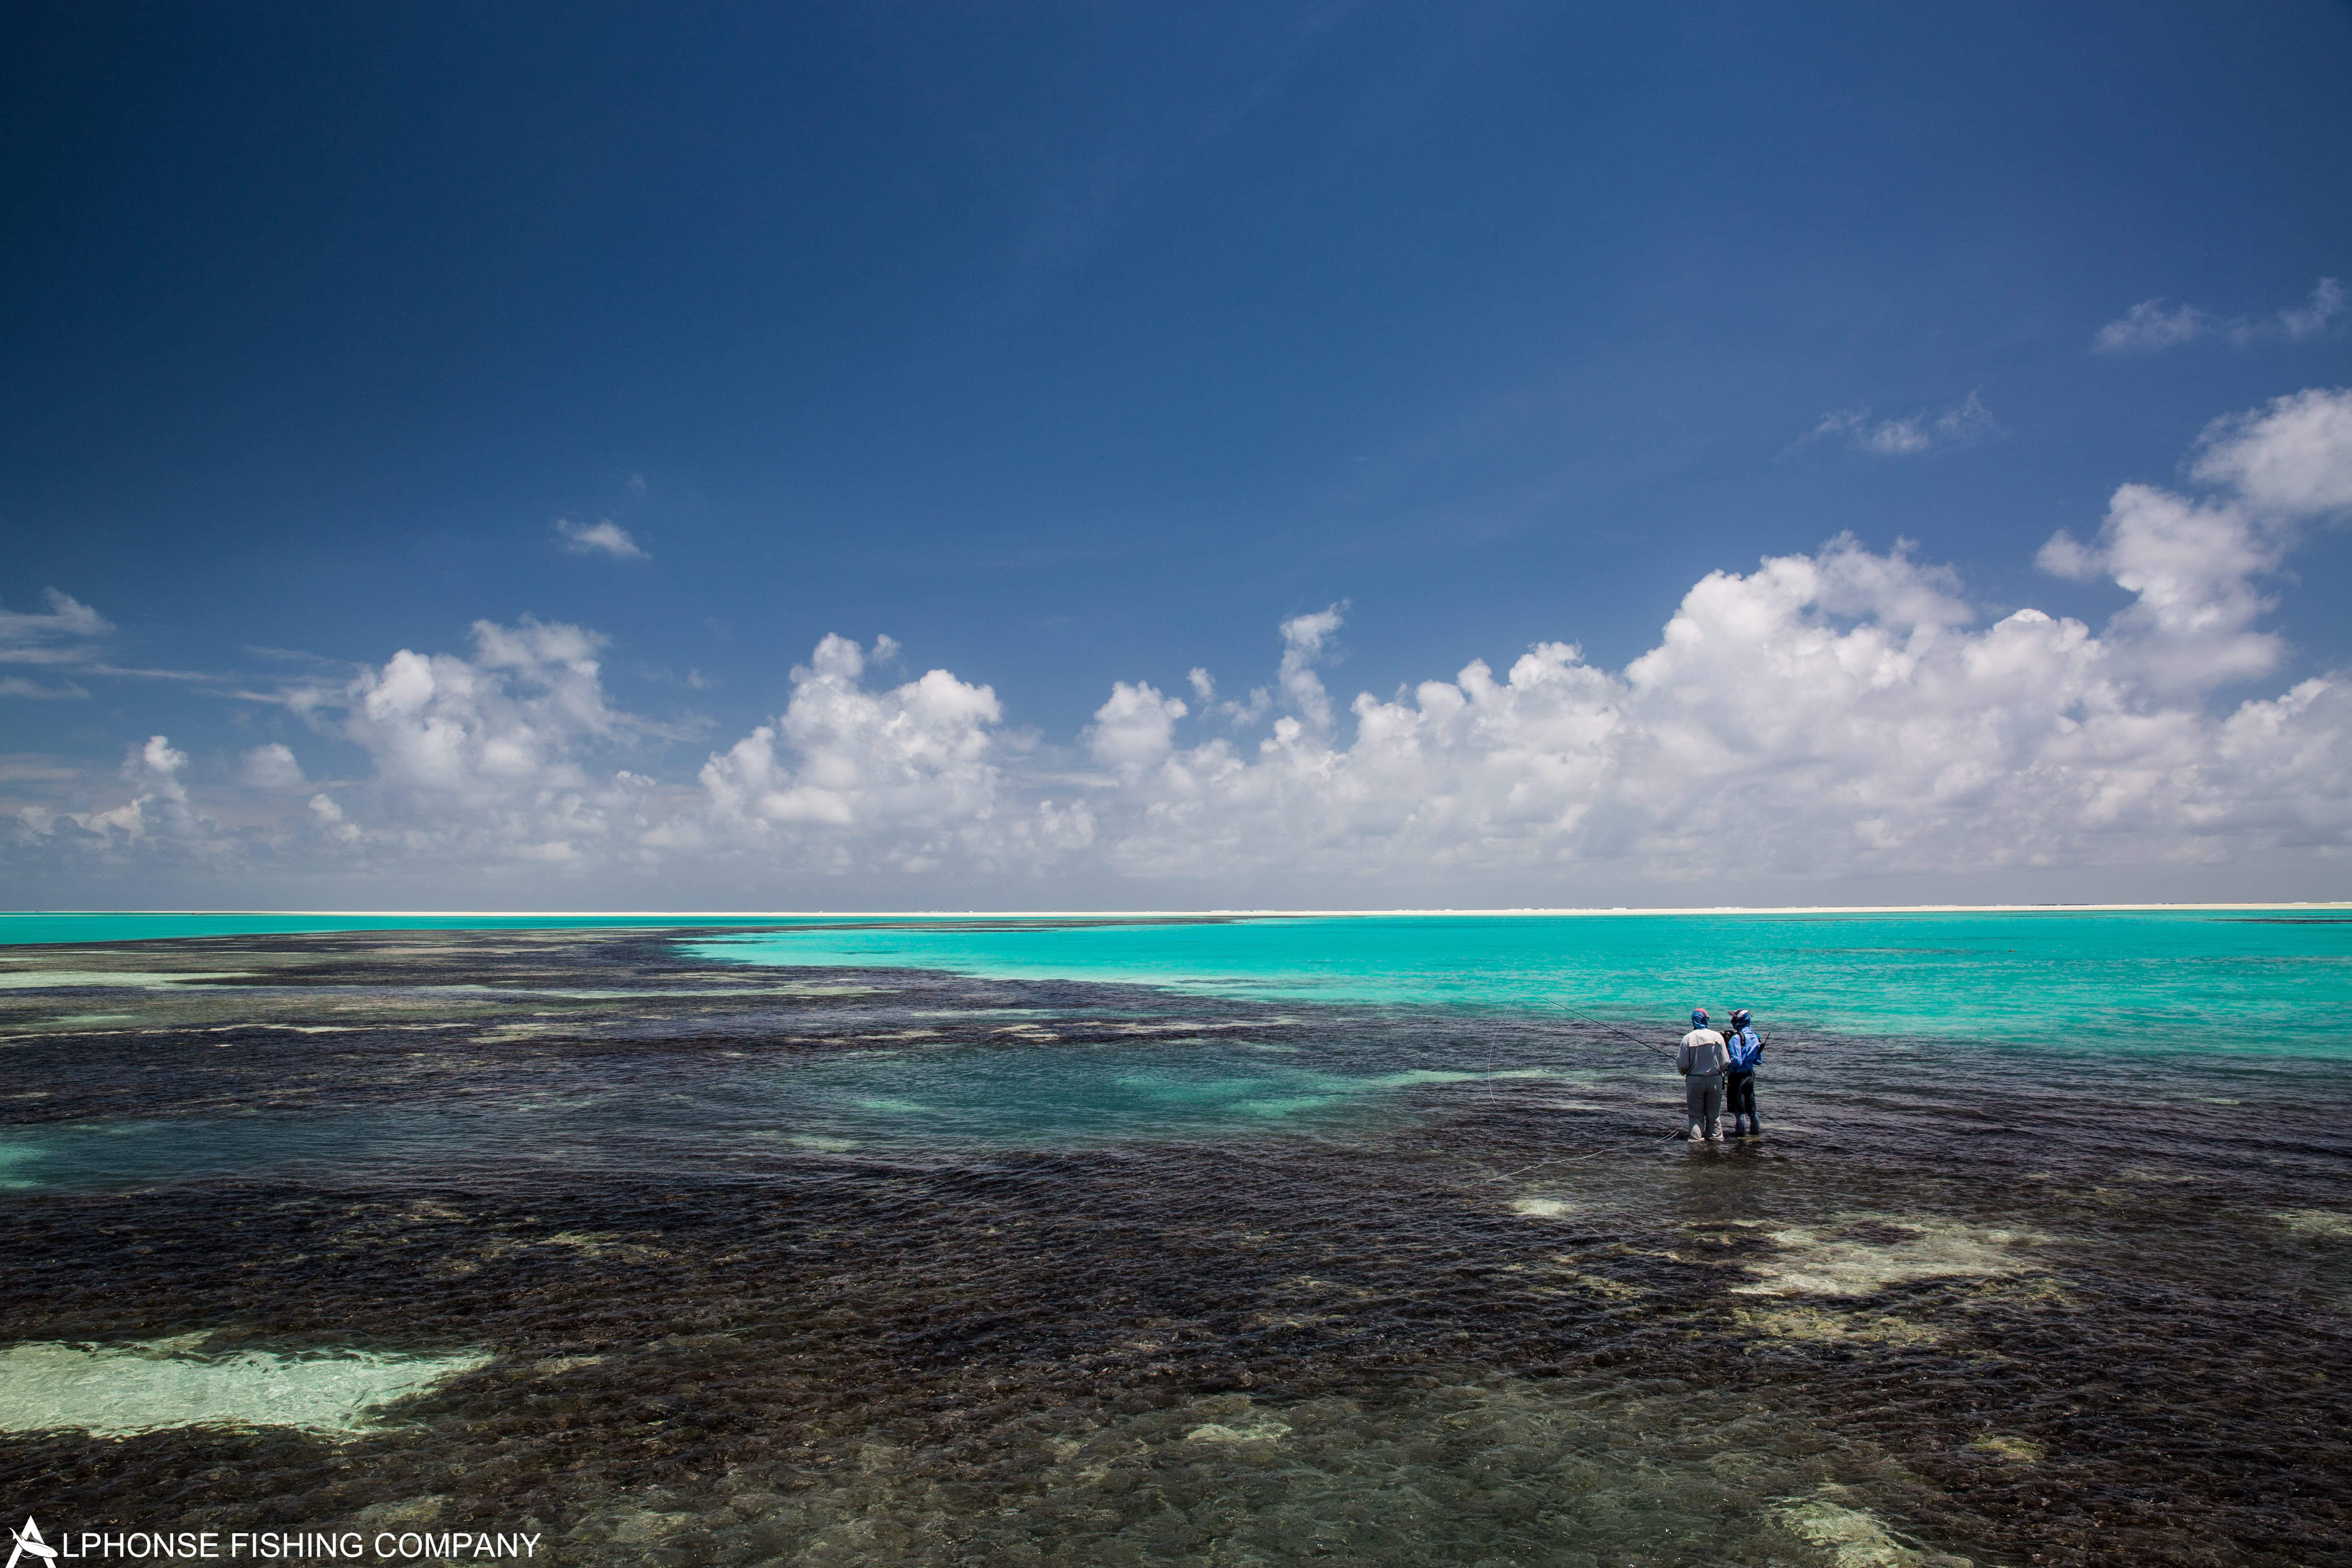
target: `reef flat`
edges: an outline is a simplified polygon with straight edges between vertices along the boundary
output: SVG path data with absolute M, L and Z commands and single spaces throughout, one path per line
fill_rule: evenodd
M 1768 1137 L 1723 1148 L 1676 1142 L 1672 1073 L 1609 1030 L 1530 1009 L 1258 1001 L 1120 984 L 868 967 L 767 968 L 709 957 L 710 932 L 568 930 L 262 936 L 0 949 L 0 1172 L 7 1342 L 0 1350 L 0 1494 L 88 1530 L 434 1528 L 543 1531 L 565 1563 L 2352 1563 L 2352 1450 L 2341 1395 L 2352 1373 L 2352 1172 L 2311 1064 L 2233 1057 L 2149 1067 L 1822 1031 L 1781 1042 L 1768 1091 Z

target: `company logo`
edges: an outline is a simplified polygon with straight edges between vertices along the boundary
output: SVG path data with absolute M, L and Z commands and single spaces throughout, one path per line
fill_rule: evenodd
M 7 1560 L 6 1568 L 19 1568 L 20 1560 L 28 1554 L 41 1560 L 31 1568 L 47 1568 L 56 1561 L 57 1552 L 44 1542 L 35 1519 L 28 1515 L 24 1527 L 13 1535 L 14 1545 Z

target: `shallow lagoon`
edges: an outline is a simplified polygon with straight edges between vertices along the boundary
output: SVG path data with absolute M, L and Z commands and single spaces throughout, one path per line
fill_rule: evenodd
M 1679 1143 L 1650 987 L 1719 1002 L 1767 977 L 1727 938 L 1712 987 L 1690 947 L 1602 965 L 1591 942 L 1545 971 L 1525 924 L 1476 939 L 1489 963 L 1383 926 L 1354 976 L 1299 965 L 1297 932 L 1234 927 L 940 926 L 764 933 L 599 930 L 261 935 L 6 950 L 25 984 L 0 988 L 0 1180 L 11 1270 L 5 1489 L 77 1528 L 324 1528 L 362 1517 L 550 1531 L 567 1562 L 1242 1563 L 2323 1563 L 2352 1561 L 2340 1387 L 2352 1374 L 2352 1211 L 2326 1032 L 2278 1038 L 2352 950 L 2346 925 L 2160 927 L 2093 933 L 2109 952 L 2030 960 L 2086 989 L 2034 996 L 2012 969 L 2000 1006 L 2037 1016 L 2141 967 L 2133 1008 L 2159 1009 L 2168 971 L 2228 1027 L 2134 1055 L 2125 1026 L 2037 1030 L 1872 1021 L 1816 977 L 1779 971 L 1790 1022 L 1768 1061 L 1766 1140 L 1721 1149 Z M 268 1421 L 262 1373 L 323 1393 L 333 1420 Z M 1817 945 L 1976 950 L 1948 927 L 1937 937 Z M 1811 960 L 1932 966 L 1943 953 Z

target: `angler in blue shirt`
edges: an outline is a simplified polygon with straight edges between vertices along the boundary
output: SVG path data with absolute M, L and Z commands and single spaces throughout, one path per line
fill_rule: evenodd
M 1754 1094 L 1754 1077 L 1762 1057 L 1765 1044 L 1752 1026 L 1751 1013 L 1743 1007 L 1731 1014 L 1731 1030 L 1724 1037 L 1730 1063 L 1725 1077 L 1725 1110 L 1732 1118 L 1732 1137 L 1760 1135 Z

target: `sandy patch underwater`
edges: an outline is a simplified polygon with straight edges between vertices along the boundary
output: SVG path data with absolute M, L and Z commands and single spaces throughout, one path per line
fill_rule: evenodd
M 79 1429 L 98 1436 L 121 1436 L 182 1426 L 287 1427 L 322 1434 L 362 1431 L 379 1407 L 488 1363 L 488 1352 L 404 1357 L 363 1352 L 292 1357 L 253 1349 L 207 1357 L 202 1333 L 153 1342 L 104 1344 L 17 1342 L 0 1353 L 0 1432 Z

